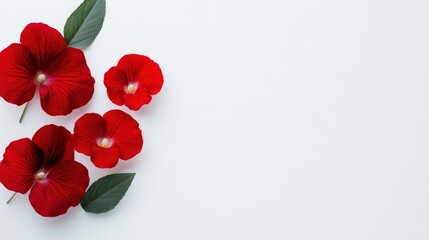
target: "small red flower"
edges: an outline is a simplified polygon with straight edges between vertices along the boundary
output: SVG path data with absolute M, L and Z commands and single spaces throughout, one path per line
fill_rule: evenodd
M 84 106 L 92 97 L 94 90 L 94 80 L 86 63 L 85 56 L 81 50 L 67 47 L 67 43 L 61 34 L 55 29 L 41 23 L 31 23 L 25 27 L 21 35 L 20 44 L 15 43 L 0 52 L 0 94 L 6 101 L 17 105 L 21 105 L 31 100 L 34 96 L 37 86 L 39 89 L 41 105 L 44 111 L 50 115 L 67 115 L 74 109 Z
M 155 95 L 161 90 L 163 83 L 163 76 L 160 68 L 158 64 L 146 56 L 133 54 L 123 56 L 119 61 L 118 65 L 111 68 L 105 73 L 104 82 L 105 86 L 106 86 L 109 99 L 114 103 L 120 106 L 125 105 L 132 110 L 139 110 L 144 104 L 148 104 L 152 99 L 151 95 Z
M 36 212 L 43 216 L 48 217 L 58 216 L 66 213 L 70 207 L 78 205 L 89 183 L 89 178 L 87 168 L 74 160 L 74 151 L 71 144 L 71 133 L 63 127 L 52 125 L 47 125 L 38 130 L 31 140 L 27 138 L 22 139 L 11 142 L 5 151 L 3 159 L 0 163 L 0 181 L 7 189 L 24 194 L 31 189 L 29 197 L 30 202 Z
M 129 115 L 120 110 L 110 110 L 101 117 L 99 114 L 93 113 L 86 114 L 76 121 L 72 138 L 74 149 L 79 152 L 91 157 L 91 160 L 97 168 L 111 168 L 117 165 L 119 158 L 123 160 L 129 160 L 141 151 L 143 144 L 143 140 L 141 131 L 138 122 Z

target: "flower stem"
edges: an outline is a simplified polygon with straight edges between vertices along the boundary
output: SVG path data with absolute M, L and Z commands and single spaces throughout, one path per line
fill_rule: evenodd
M 16 191 L 12 196 L 7 202 L 7 204 L 9 204 L 13 198 L 14 198 L 17 193 Z
M 25 106 L 23 111 L 19 120 L 19 123 L 21 123 L 26 112 L 29 102 L 27 102 Z

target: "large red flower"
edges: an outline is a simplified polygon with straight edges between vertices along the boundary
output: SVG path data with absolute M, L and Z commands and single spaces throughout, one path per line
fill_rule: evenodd
M 50 115 L 67 115 L 74 109 L 78 108 L 86 104 L 92 97 L 94 90 L 94 80 L 86 63 L 85 56 L 81 50 L 67 47 L 67 43 L 61 34 L 55 29 L 41 23 L 31 23 L 25 27 L 21 35 L 20 44 L 15 43 L 0 52 L 0 94 L 6 101 L 17 105 L 21 105 L 31 100 L 34 96 L 36 89 L 39 88 L 41 105 L 44 111 Z
M 109 99 L 114 103 L 118 105 L 125 105 L 132 110 L 139 110 L 144 104 L 148 104 L 152 99 L 151 95 L 155 95 L 161 90 L 163 83 L 163 76 L 160 68 L 158 64 L 146 56 L 133 54 L 123 56 L 119 61 L 118 65 L 111 68 L 105 73 L 104 82 L 105 86 L 106 86 Z
M 74 151 L 70 142 L 71 133 L 63 127 L 52 125 L 47 125 L 38 130 L 31 140 L 27 138 L 21 139 L 10 143 L 4 154 L 3 159 L 0 163 L 0 181 L 7 189 L 24 194 L 31 189 L 29 197 L 30 202 L 36 212 L 45 217 L 51 217 L 61 215 L 67 212 L 70 207 L 78 205 L 89 183 L 89 178 L 87 169 L 81 164 L 74 160 Z
M 143 140 L 141 131 L 138 122 L 129 115 L 120 110 L 110 110 L 101 117 L 99 114 L 93 113 L 86 114 L 76 121 L 72 138 L 74 149 L 79 152 L 91 157 L 91 160 L 97 168 L 111 168 L 117 165 L 119 158 L 123 160 L 129 160 L 141 151 L 143 144 Z

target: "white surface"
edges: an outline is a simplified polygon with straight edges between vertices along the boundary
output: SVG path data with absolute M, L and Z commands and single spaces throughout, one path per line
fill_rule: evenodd
M 77 160 L 90 167 L 92 181 L 113 172 L 136 172 L 137 176 L 127 195 L 114 211 L 103 215 L 90 215 L 77 206 L 63 217 L 47 219 L 38 216 L 31 207 L 26 196 L 17 196 L 10 205 L 0 204 L 0 239 L 87 239 L 212 240 L 227 239 L 368 240 L 429 240 L 429 94 L 429 2 L 425 0 L 304 0 L 300 1 L 282 0 L 257 1 L 253 0 L 189 0 L 173 1 L 109 0 L 105 24 L 95 43 L 85 51 L 88 62 L 97 81 L 95 94 L 90 104 L 66 117 L 49 117 L 40 108 L 38 100 L 32 102 L 22 125 L 17 124 L 22 108 L 0 101 L 0 146 L 1 152 L 12 140 L 32 135 L 38 128 L 49 123 L 63 125 L 72 130 L 74 121 L 85 112 L 103 112 L 116 107 L 108 100 L 102 80 L 105 71 L 116 63 L 122 55 L 133 52 L 148 55 L 160 64 L 165 75 L 165 86 L 149 106 L 132 115 L 140 122 L 145 141 L 143 151 L 134 159 L 112 170 L 93 169 L 86 156 L 76 154 Z M 17 40 L 26 23 L 42 21 L 62 30 L 66 18 L 82 1 L 3 1 L 0 6 L 0 49 Z M 11 193 L 0 186 L 0 202 L 6 202 Z

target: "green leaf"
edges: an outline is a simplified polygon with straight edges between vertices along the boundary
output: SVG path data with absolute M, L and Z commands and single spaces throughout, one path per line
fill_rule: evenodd
M 123 173 L 119 174 L 113 174 L 103 177 L 99 179 L 91 185 L 81 201 L 81 205 L 83 209 L 87 212 L 94 213 L 98 214 L 107 212 L 111 210 L 118 204 L 125 194 L 130 186 L 135 176 L 135 173 Z
M 105 0 L 85 0 L 70 16 L 67 20 L 64 29 L 64 36 L 69 46 L 72 47 L 83 49 L 89 46 L 95 39 L 99 33 L 102 27 L 105 15 L 106 8 L 106 4 Z

